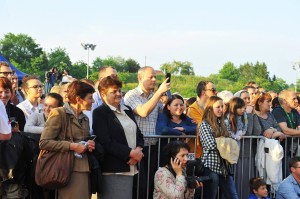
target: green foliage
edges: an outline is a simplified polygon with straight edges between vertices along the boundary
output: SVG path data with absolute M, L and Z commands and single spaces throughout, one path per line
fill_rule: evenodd
M 176 61 L 175 60 L 172 62 L 168 62 L 161 65 L 160 70 L 164 72 L 165 73 L 177 74 L 186 75 L 194 75 L 194 70 L 191 62 L 185 61 L 186 62 Z
M 2 46 L 1 53 L 2 55 L 12 62 L 17 63 L 19 69 L 23 71 L 27 71 L 25 70 L 31 68 L 31 61 L 34 60 L 39 57 L 43 54 L 42 48 L 36 43 L 34 39 L 29 36 L 25 34 L 20 34 L 16 35 L 12 33 L 9 33 L 4 35 L 4 39 L 0 39 L 0 45 Z
M 226 62 L 220 71 L 219 70 L 220 78 L 225 79 L 227 79 L 233 81 L 237 81 L 239 77 L 239 71 L 234 65 L 232 62 L 227 62 L 227 64 Z
M 86 76 L 87 64 L 82 61 L 77 61 L 79 62 L 74 63 L 70 69 L 72 77 L 74 77 L 78 79 L 86 78 Z
M 124 71 L 131 73 L 135 73 L 136 72 L 140 69 L 140 65 L 139 64 L 136 60 L 130 58 L 125 61 Z
M 53 50 L 51 48 L 51 52 L 48 55 L 50 69 L 51 68 L 56 66 L 61 72 L 64 68 L 70 68 L 72 65 L 72 63 L 68 54 L 65 48 L 58 47 Z

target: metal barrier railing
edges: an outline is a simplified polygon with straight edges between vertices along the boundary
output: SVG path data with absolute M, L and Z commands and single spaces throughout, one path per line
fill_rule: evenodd
M 250 191 L 249 184 L 249 180 L 253 177 L 261 177 L 265 179 L 267 173 L 265 170 L 262 176 L 259 176 L 258 172 L 255 166 L 255 158 L 257 142 L 261 139 L 266 139 L 262 136 L 244 136 L 240 141 L 240 156 L 239 161 L 235 168 L 234 178 L 238 194 L 240 199 L 248 198 Z M 283 145 L 284 153 L 284 157 L 282 161 L 283 173 L 283 179 L 289 175 L 289 172 L 287 164 L 289 158 L 294 156 L 296 153 L 290 152 L 290 148 L 295 150 L 299 144 L 299 137 L 293 137 L 287 136 L 286 140 L 280 143 Z M 144 136 L 144 138 L 157 138 L 158 140 L 157 144 L 158 148 L 157 156 L 158 160 L 156 167 L 157 170 L 160 164 L 160 159 L 162 139 L 167 140 L 167 143 L 174 139 L 179 140 L 185 141 L 188 139 L 196 139 L 196 136 L 164 136 L 154 135 L 152 136 Z M 147 172 L 147 192 L 149 192 L 149 169 Z M 151 163 L 150 160 L 147 163 L 149 168 Z M 151 150 L 149 150 L 148 154 L 150 158 Z M 196 141 L 195 145 L 194 149 L 196 150 Z M 147 199 L 150 197 L 147 193 Z M 267 165 L 266 161 L 264 164 Z M 192 152 L 195 153 L 195 151 Z

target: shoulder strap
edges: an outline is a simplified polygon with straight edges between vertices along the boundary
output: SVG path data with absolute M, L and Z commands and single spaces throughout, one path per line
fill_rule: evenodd
M 71 142 L 73 142 L 72 129 L 71 125 L 70 124 L 70 118 L 66 112 L 66 109 L 64 107 L 60 107 L 56 109 L 60 112 L 60 113 L 62 116 L 62 121 L 64 136 L 63 138 L 65 141 L 68 133 L 69 128 L 70 130 L 70 134 L 69 132 L 70 136 Z
M 256 114 L 254 114 L 258 119 L 260 125 L 262 130 L 262 135 L 265 130 L 260 117 Z

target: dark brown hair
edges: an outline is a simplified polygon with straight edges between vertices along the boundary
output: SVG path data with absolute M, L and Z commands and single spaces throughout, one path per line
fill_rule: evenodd
M 68 99 L 70 103 L 76 103 L 76 97 L 78 96 L 82 99 L 84 99 L 87 95 L 91 93 L 91 94 L 95 92 L 94 88 L 90 85 L 86 83 L 82 82 L 78 80 L 74 80 L 68 87 L 67 92 Z
M 11 98 L 15 95 L 14 94 L 12 87 L 12 84 L 10 80 L 6 77 L 0 77 L 0 87 L 3 87 L 4 89 L 8 89 L 10 90 L 12 95 Z
M 184 99 L 179 95 L 173 94 L 171 99 L 168 100 L 163 109 L 163 111 L 169 119 L 172 119 L 172 114 L 171 114 L 169 109 L 168 111 L 168 106 L 176 99 L 180 99 L 183 103 L 184 105 Z M 180 119 L 185 120 L 186 116 L 183 112 L 180 116 Z
M 119 79 L 115 78 L 112 78 L 111 76 L 107 76 L 109 77 L 102 78 L 99 83 L 98 88 L 99 93 L 101 94 L 101 92 L 105 92 L 111 87 L 115 87 L 115 86 L 119 88 L 122 88 L 122 83 Z
M 250 190 L 253 194 L 254 193 L 253 190 L 257 190 L 256 191 L 262 186 L 265 186 L 266 184 L 266 183 L 263 179 L 258 177 L 253 177 L 255 178 L 251 178 L 250 181 Z

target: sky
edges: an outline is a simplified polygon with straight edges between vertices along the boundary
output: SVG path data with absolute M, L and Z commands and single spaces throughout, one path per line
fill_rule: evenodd
M 248 1 L 234 0 L 220 1 L 188 0 L 184 1 L 172 0 L 153 0 L 149 1 L 137 0 L 118 1 L 88 0 L 84 1 L 70 0 L 0 0 L 1 23 L 0 34 L 0 40 L 9 32 L 16 34 L 23 33 L 29 35 L 47 52 L 58 47 L 65 48 L 73 63 L 80 60 L 87 62 L 88 58 L 87 51 L 82 48 L 81 43 L 89 43 L 97 45 L 94 51 L 90 51 L 90 64 L 96 57 L 119 56 L 126 58 L 132 58 L 139 62 L 141 66 L 147 65 L 159 69 L 162 64 L 173 60 L 182 61 L 191 61 L 196 75 L 205 76 L 218 73 L 224 64 L 230 60 L 237 67 L 247 62 L 265 62 L 267 66 L 271 76 L 275 75 L 282 78 L 288 83 L 293 83 L 300 74 L 300 66 L 297 62 L 300 62 L 300 0 L 283 1 L 275 0 L 256 0 Z M 296 70 L 291 69 L 296 63 Z

